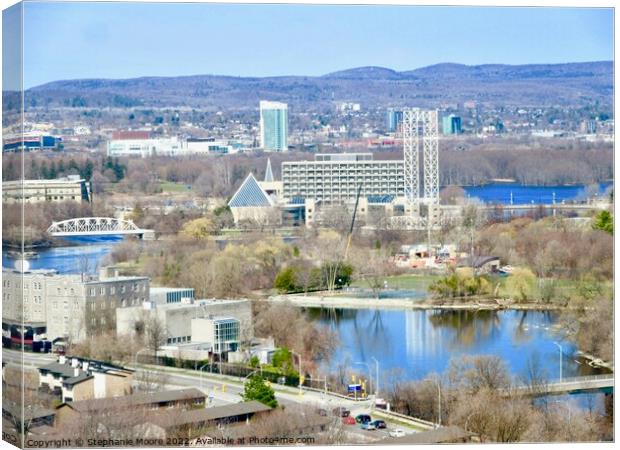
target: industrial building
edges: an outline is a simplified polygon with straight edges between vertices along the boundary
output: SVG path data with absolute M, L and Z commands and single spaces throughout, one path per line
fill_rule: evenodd
M 45 180 L 32 180 L 4 181 L 2 184 L 2 196 L 4 204 L 24 203 L 63 202 L 89 202 L 92 200 L 90 183 L 83 179 L 78 175 L 71 175 L 61 178 Z
M 260 101 L 259 105 L 260 113 L 260 144 L 261 148 L 267 151 L 288 151 L 288 105 L 284 103 L 268 101 Z

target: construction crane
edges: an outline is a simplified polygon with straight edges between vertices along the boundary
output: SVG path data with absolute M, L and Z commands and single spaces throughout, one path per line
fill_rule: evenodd
M 330 281 L 329 290 L 333 290 L 335 288 L 336 280 L 337 275 L 341 265 L 347 259 L 350 246 L 354 229 L 357 211 L 362 188 L 362 184 L 360 183 L 357 190 L 356 198 L 351 223 L 347 237 L 346 245 L 342 259 L 337 262 L 335 266 L 333 271 L 332 278 Z

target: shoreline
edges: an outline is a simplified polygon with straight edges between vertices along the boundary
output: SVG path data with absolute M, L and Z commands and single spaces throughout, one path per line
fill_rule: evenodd
M 345 309 L 380 309 L 403 310 L 429 310 L 434 309 L 457 310 L 538 310 L 542 311 L 555 310 L 564 310 L 569 308 L 558 305 L 543 305 L 534 303 L 514 304 L 508 304 L 495 302 L 445 303 L 434 303 L 428 299 L 401 298 L 397 299 L 382 299 L 334 296 L 316 296 L 293 294 L 287 295 L 277 295 L 269 296 L 265 300 L 271 303 L 283 303 L 287 302 L 294 306 L 311 308 L 316 307 L 323 307 Z

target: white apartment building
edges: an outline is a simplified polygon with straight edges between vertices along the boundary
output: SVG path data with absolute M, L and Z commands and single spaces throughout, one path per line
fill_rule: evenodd
M 372 153 L 343 153 L 341 154 L 317 154 L 314 161 L 291 161 L 282 163 L 283 196 L 286 202 L 291 202 L 295 199 L 310 199 L 323 202 L 341 202 L 355 199 L 361 185 L 361 197 L 371 198 L 392 196 L 397 197 L 404 197 L 404 169 L 402 160 L 374 160 Z

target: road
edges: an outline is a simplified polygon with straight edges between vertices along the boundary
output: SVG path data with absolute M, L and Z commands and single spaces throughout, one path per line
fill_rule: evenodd
M 204 372 L 200 374 L 191 370 L 149 365 L 138 365 L 135 379 L 139 379 L 142 371 L 154 372 L 161 375 L 167 390 L 192 387 L 202 390 L 209 398 L 208 406 L 218 406 L 240 402 L 243 389 L 243 379 L 234 377 Z M 372 415 L 372 400 L 358 401 L 309 390 L 300 391 L 294 387 L 272 384 L 278 403 L 282 405 L 300 405 L 321 408 L 331 411 L 337 407 L 344 407 L 350 410 L 353 417 L 363 413 Z M 55 355 L 45 354 L 23 353 L 13 350 L 2 349 L 2 361 L 14 365 L 21 365 L 23 357 L 24 366 L 33 370 L 57 360 Z M 372 442 L 385 438 L 388 434 L 388 430 L 365 431 L 357 425 L 346 426 L 346 431 L 352 438 L 366 442 Z M 407 434 L 416 432 L 421 430 L 413 426 L 409 426 L 399 421 L 398 424 L 390 423 L 390 419 L 385 419 L 389 429 L 400 428 Z

